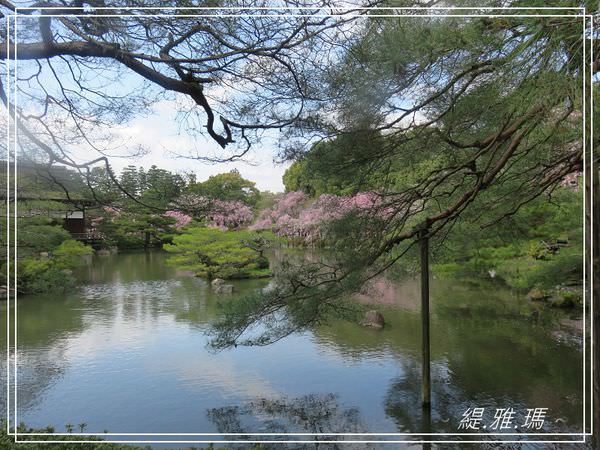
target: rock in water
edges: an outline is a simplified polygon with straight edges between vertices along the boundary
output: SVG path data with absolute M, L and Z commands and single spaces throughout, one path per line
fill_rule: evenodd
M 527 295 L 528 298 L 532 301 L 544 301 L 548 299 L 549 295 L 545 292 L 540 289 L 534 288 Z
M 215 289 L 219 286 L 224 284 L 225 282 L 226 281 L 220 278 L 216 278 L 212 280 L 211 283 L 212 288 Z
M 233 285 L 229 284 L 218 284 L 213 287 L 215 293 L 224 294 L 229 294 L 233 293 L 234 287 Z
M 95 253 L 99 256 L 103 256 L 102 257 L 106 256 L 110 256 L 110 250 L 106 249 L 100 249 Z
M 366 311 L 363 321 L 361 321 L 361 325 L 373 328 L 380 329 L 384 327 L 385 323 L 383 315 L 379 312 L 375 310 Z

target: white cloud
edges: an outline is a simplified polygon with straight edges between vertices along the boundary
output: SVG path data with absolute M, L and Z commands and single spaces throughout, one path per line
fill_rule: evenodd
M 178 157 L 175 155 L 192 155 L 197 154 L 205 156 L 217 155 L 221 150 L 213 140 L 207 137 L 194 137 L 179 128 L 176 116 L 176 106 L 174 101 L 166 100 L 158 103 L 153 107 L 154 113 L 149 116 L 135 119 L 126 126 L 113 130 L 130 148 L 141 146 L 147 149 L 149 153 L 137 158 L 112 158 L 111 163 L 117 171 L 130 164 L 148 168 L 153 165 L 175 172 L 195 172 L 199 181 L 213 175 L 236 169 L 246 178 L 254 181 L 259 189 L 278 192 L 283 190 L 282 176 L 289 164 L 276 164 L 272 161 L 276 150 L 271 144 L 257 145 L 250 151 L 245 160 L 231 163 L 211 164 L 196 160 Z

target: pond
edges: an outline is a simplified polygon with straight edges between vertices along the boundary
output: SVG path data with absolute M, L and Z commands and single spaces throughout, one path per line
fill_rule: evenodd
M 418 283 L 411 280 L 398 284 L 387 282 L 379 290 L 386 327 L 380 331 L 341 321 L 291 336 L 267 347 L 239 347 L 215 353 L 206 349 L 208 324 L 219 314 L 219 302 L 235 301 L 235 296 L 213 294 L 208 283 L 166 266 L 164 252 L 146 252 L 97 257 L 83 274 L 84 284 L 65 295 L 20 296 L 18 306 L 18 421 L 34 427 L 52 426 L 63 433 L 67 424 L 85 423 L 86 433 L 214 433 L 279 432 L 420 433 L 424 422 L 420 405 L 420 327 Z M 540 321 L 520 295 L 497 288 L 480 288 L 433 279 L 431 304 L 432 390 L 431 432 L 460 433 L 459 424 L 467 408 L 485 407 L 484 424 L 492 425 L 495 408 L 515 408 L 515 432 L 522 433 L 527 408 L 549 408 L 541 432 L 579 432 L 582 421 L 582 342 L 578 335 L 560 327 L 555 317 Z M 234 281 L 238 294 L 268 285 L 268 280 Z M 6 348 L 6 303 L 2 307 L 2 349 Z M 6 377 L 6 354 L 2 354 L 0 375 Z

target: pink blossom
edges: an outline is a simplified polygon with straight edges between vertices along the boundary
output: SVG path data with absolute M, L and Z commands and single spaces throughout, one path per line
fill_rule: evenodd
M 287 216 L 283 221 L 289 221 L 289 218 L 296 217 L 299 215 L 309 198 L 303 191 L 292 191 L 280 197 L 272 208 L 263 210 L 256 223 L 250 228 L 255 230 L 268 229 L 272 228 L 277 222 L 280 222 L 280 226 L 283 226 L 282 217 Z
M 206 212 L 210 207 L 211 203 L 210 199 L 204 196 L 193 194 L 185 194 L 178 197 L 171 205 L 175 210 L 185 211 L 186 213 L 195 214 L 195 215 Z
M 260 219 L 255 223 L 250 226 L 249 229 L 254 231 L 270 229 L 273 223 L 271 219 L 269 218 L 264 218 Z
M 192 194 L 186 194 L 178 198 L 172 205 L 174 211 L 184 216 L 192 218 L 204 219 L 208 222 L 208 226 L 223 229 L 229 229 L 238 228 L 247 224 L 253 220 L 253 213 L 250 207 L 239 201 L 225 201 Z
M 214 200 L 207 215 L 209 221 L 209 225 L 215 227 L 223 229 L 230 229 L 237 228 L 251 222 L 253 218 L 253 213 L 250 207 L 239 201 L 230 201 Z
M 390 218 L 391 209 L 383 207 L 380 194 L 372 192 L 364 192 L 358 193 L 353 196 L 339 196 L 331 194 L 323 194 L 316 200 L 311 203 L 304 192 L 290 192 L 284 196 L 271 208 L 262 212 L 258 220 L 251 228 L 255 230 L 271 229 L 279 235 L 294 238 L 299 238 L 308 244 L 318 241 L 322 236 L 325 224 L 332 221 L 341 219 L 351 213 L 359 214 L 369 217 Z
M 175 218 L 176 220 L 175 226 L 178 230 L 182 228 L 192 221 L 192 217 L 179 211 L 177 211 L 171 210 L 164 213 L 164 216 L 169 217 Z

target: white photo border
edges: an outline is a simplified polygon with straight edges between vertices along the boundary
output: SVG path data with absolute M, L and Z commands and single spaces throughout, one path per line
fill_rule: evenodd
M 13 181 L 14 231 L 12 242 L 14 249 L 14 293 L 11 289 L 10 265 L 7 265 L 7 402 L 7 432 L 19 443 L 71 443 L 172 444 L 246 443 L 250 444 L 269 443 L 401 443 L 405 444 L 426 443 L 585 443 L 586 437 L 592 435 L 593 430 L 587 431 L 586 421 L 588 408 L 593 419 L 593 318 L 593 277 L 590 276 L 589 300 L 590 304 L 590 367 L 586 368 L 588 355 L 586 344 L 587 308 L 586 303 L 587 295 L 586 260 L 591 261 L 590 267 L 593 273 L 593 234 L 589 235 L 591 239 L 590 257 L 586 259 L 586 197 L 588 157 L 590 169 L 593 174 L 593 152 L 586 156 L 587 137 L 586 130 L 588 118 L 590 127 L 589 139 L 593 144 L 593 45 L 590 45 L 590 71 L 586 71 L 586 32 L 594 33 L 593 15 L 587 14 L 584 7 L 331 7 L 332 14 L 285 14 L 286 11 L 315 10 L 309 7 L 95 7 L 89 10 L 106 11 L 98 17 L 120 17 L 124 16 L 147 17 L 362 17 L 392 18 L 403 17 L 581 17 L 583 31 L 583 96 L 582 100 L 583 162 L 583 272 L 583 432 L 577 433 L 19 433 L 16 428 L 11 433 L 10 426 L 11 398 L 10 391 L 12 362 L 14 381 L 14 423 L 17 424 L 17 294 L 16 289 L 17 267 L 17 137 L 18 133 L 17 78 L 17 18 L 22 17 L 40 17 L 42 14 L 19 14 L 20 11 L 81 10 L 76 7 L 17 7 L 13 14 L 7 14 L 7 58 L 5 62 L 7 69 L 7 169 L 6 193 L 7 197 L 6 215 L 7 221 L 7 260 L 10 260 L 11 248 L 10 188 Z M 373 436 L 390 437 L 401 436 L 520 436 L 580 436 L 581 440 L 374 440 L 157 440 L 71 440 L 67 441 L 51 440 L 18 440 L 19 436 L 207 436 Z M 108 11 L 132 11 L 158 11 L 197 10 L 205 14 L 110 14 Z M 373 10 L 391 11 L 392 13 L 369 16 L 353 13 L 343 13 L 339 11 L 369 11 Z M 558 14 L 510 14 L 503 11 L 562 11 Z M 590 87 L 589 98 L 590 115 L 586 117 L 586 85 L 589 81 Z M 593 231 L 593 190 L 590 190 L 590 223 Z M 278 14 L 243 14 L 244 11 L 282 11 Z M 11 181 L 10 172 L 11 143 L 13 144 L 14 174 Z M 11 346 L 11 292 L 13 296 L 13 346 Z M 88 14 L 43 14 L 47 17 L 84 16 Z M 13 99 L 15 125 L 11 127 L 10 99 Z M 10 44 L 11 18 L 13 22 L 14 35 L 13 52 Z M 462 14 L 445 14 L 440 12 L 453 10 L 466 11 Z M 501 11 L 497 13 L 474 14 L 475 11 Z M 234 11 L 227 14 L 215 14 L 214 11 Z M 11 63 L 14 76 L 11 89 Z M 14 134 L 14 144 L 11 140 L 11 129 Z M 414 10 L 426 12 L 414 14 Z

